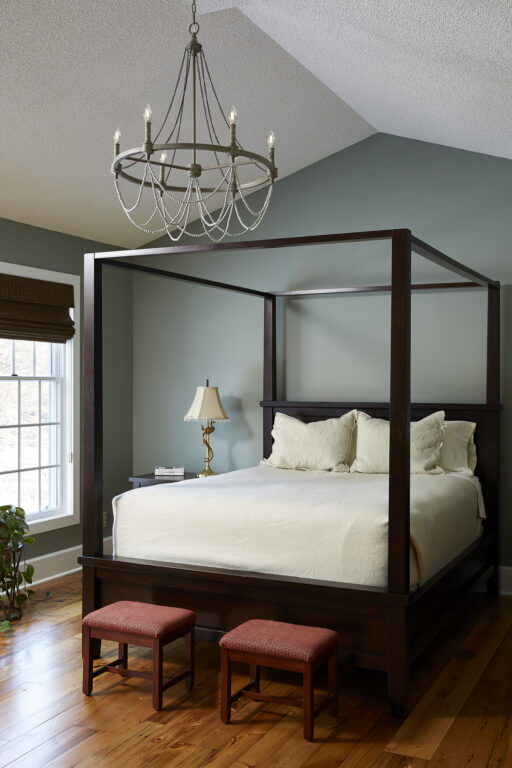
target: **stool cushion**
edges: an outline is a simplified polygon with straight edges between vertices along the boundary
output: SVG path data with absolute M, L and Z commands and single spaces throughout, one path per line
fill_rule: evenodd
M 129 601 L 120 601 L 101 608 L 88 614 L 83 620 L 84 626 L 110 631 L 119 631 L 141 636 L 159 638 L 187 625 L 195 623 L 195 612 L 186 609 Z
M 275 658 L 280 658 L 308 662 L 313 661 L 329 648 L 338 644 L 340 638 L 337 632 L 327 629 L 315 627 L 298 625 L 268 620 L 255 619 L 246 622 L 224 635 L 219 642 L 220 646 L 226 649 L 265 655 Z

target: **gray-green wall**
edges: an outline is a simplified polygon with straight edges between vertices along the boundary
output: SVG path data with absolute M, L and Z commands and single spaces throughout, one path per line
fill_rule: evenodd
M 131 325 L 132 303 L 132 283 L 130 275 L 120 274 L 111 269 L 106 269 L 104 284 L 104 312 L 105 322 L 104 345 L 104 379 L 105 395 L 104 418 L 104 444 L 105 508 L 109 510 L 112 495 L 126 489 L 132 463 L 132 329 Z M 85 252 L 110 250 L 112 246 L 7 220 L 0 218 L 0 260 L 46 269 L 83 275 L 83 256 Z M 35 545 L 30 548 L 30 558 L 81 544 L 81 525 L 74 525 L 37 535 Z
M 456 258 L 489 274 L 489 262 L 498 266 L 489 276 L 511 281 L 509 246 L 512 234 L 512 222 L 509 211 L 512 163 L 501 159 L 386 135 L 378 134 L 279 182 L 266 218 L 253 237 L 257 238 L 403 227 Z M 197 385 L 207 377 L 218 387 L 232 422 L 219 425 L 213 437 L 216 470 L 223 471 L 256 463 L 261 456 L 262 300 L 144 276 L 135 276 L 133 299 L 134 350 L 133 470 L 148 471 L 158 463 L 182 464 L 194 471 L 202 464 L 199 426 L 182 422 Z M 388 393 L 389 296 L 382 295 L 289 301 L 280 308 L 281 327 L 285 332 L 280 341 L 280 395 L 300 399 L 387 399 Z M 485 332 L 485 295 L 478 291 L 415 294 L 413 304 L 413 399 L 420 401 L 480 401 L 484 398 Z M 387 244 L 260 251 L 179 256 L 165 261 L 169 269 L 258 288 L 278 289 L 389 282 L 390 258 Z M 508 507 L 512 486 L 504 472 L 502 563 L 511 565 L 510 540 L 512 529 Z M 505 355 L 503 396 L 505 436 L 510 422 L 508 405 L 512 398 L 512 373 Z M 446 273 L 417 258 L 414 262 L 414 279 L 444 279 Z M 505 351 L 512 320 L 512 289 L 508 285 L 503 290 Z M 509 466 L 512 442 L 504 440 L 503 467 Z M 170 243 L 165 238 L 151 245 Z

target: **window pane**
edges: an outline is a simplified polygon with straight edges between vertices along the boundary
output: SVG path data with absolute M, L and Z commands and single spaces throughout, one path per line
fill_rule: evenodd
M 36 342 L 35 346 L 36 348 L 36 375 L 44 377 L 50 376 L 50 364 L 51 344 L 46 342 Z
M 18 424 L 18 382 L 14 380 L 12 381 L 0 381 L 0 424 L 13 425 Z
M 24 427 L 20 429 L 21 448 L 20 457 L 20 468 L 29 468 L 39 466 L 39 427 Z
M 59 470 L 55 468 L 49 469 L 41 470 L 41 511 L 54 509 L 59 506 L 59 487 L 58 483 L 59 477 Z
M 18 432 L 17 428 L 11 429 L 0 429 L 0 471 L 5 471 L 16 470 L 18 467 Z
M 49 420 L 52 422 L 60 421 L 61 415 L 60 417 L 61 409 L 60 405 L 61 391 L 61 387 L 60 382 L 56 381 L 50 382 L 49 395 Z
M 50 388 L 50 382 L 46 381 L 41 381 L 41 413 L 40 417 L 42 423 L 49 421 L 49 408 L 50 394 L 49 396 Z
M 41 428 L 41 466 L 49 465 L 58 463 L 59 449 L 59 438 L 60 428 L 56 426 L 45 426 Z
M 8 339 L 0 339 L 0 376 L 6 376 L 12 374 L 12 340 Z
M 21 484 L 20 491 L 20 506 L 24 509 L 27 514 L 33 513 L 39 511 L 39 471 L 24 472 L 20 473 Z
M 15 373 L 19 376 L 33 376 L 33 352 L 34 342 L 22 340 L 15 340 Z
M 20 381 L 21 393 L 21 423 L 30 424 L 34 424 L 39 422 L 39 382 L 35 381 Z
M 14 474 L 0 475 L 0 502 L 2 505 L 7 504 L 18 506 L 18 473 L 12 473 Z

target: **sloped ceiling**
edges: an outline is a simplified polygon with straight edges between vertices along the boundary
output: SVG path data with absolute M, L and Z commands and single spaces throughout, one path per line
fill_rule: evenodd
M 512 55 L 512 13 L 509 1 L 445 0 L 364 0 L 198 0 L 200 33 L 222 104 L 237 106 L 239 135 L 244 146 L 265 152 L 265 137 L 271 127 L 277 135 L 276 155 L 280 178 L 380 131 L 495 155 L 512 158 Z M 151 102 L 155 123 L 162 117 L 175 81 L 190 23 L 190 3 L 178 0 L 3 0 L 0 9 L 0 132 L 0 216 L 125 247 L 139 247 L 149 239 L 127 221 L 116 198 L 110 172 L 113 129 L 121 127 L 124 147 L 142 144 L 144 105 Z

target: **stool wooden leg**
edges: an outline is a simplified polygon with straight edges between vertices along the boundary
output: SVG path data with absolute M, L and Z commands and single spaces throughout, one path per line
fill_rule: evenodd
M 93 653 L 90 628 L 84 625 L 82 639 L 83 647 L 83 693 L 88 696 L 91 696 L 93 685 Z
M 194 629 L 193 625 L 190 631 L 186 636 L 185 641 L 185 664 L 187 669 L 190 670 L 190 674 L 186 679 L 186 688 L 191 690 L 194 686 L 195 670 L 195 652 Z
M 231 663 L 229 657 L 229 651 L 221 647 L 221 700 L 220 715 L 222 722 L 229 724 L 231 712 Z
M 309 741 L 313 740 L 314 730 L 314 704 L 313 671 L 313 667 L 311 663 L 304 663 L 303 680 L 303 690 L 304 712 L 304 738 Z
M 162 706 L 162 685 L 163 663 L 163 647 L 160 639 L 156 638 L 153 643 L 153 706 L 155 710 L 161 710 Z
M 254 664 L 250 664 L 250 679 L 254 684 L 254 691 L 260 693 L 260 667 Z
M 127 670 L 128 664 L 128 644 L 119 642 L 119 658 L 122 659 L 122 663 L 120 667 Z
M 91 641 L 91 653 L 92 659 L 96 659 L 101 658 L 101 654 L 102 640 L 99 638 L 92 638 Z
M 329 705 L 329 711 L 332 716 L 337 716 L 338 712 L 337 678 L 337 672 L 338 668 L 337 661 L 337 654 L 336 651 L 329 657 L 328 664 L 328 690 L 329 696 L 334 697 L 334 701 Z

